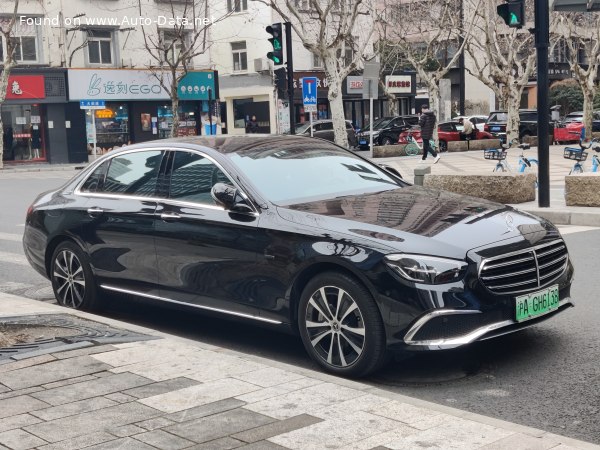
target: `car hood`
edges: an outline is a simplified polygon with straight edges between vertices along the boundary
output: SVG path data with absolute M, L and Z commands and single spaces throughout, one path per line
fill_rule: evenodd
M 285 220 L 298 224 L 373 241 L 394 251 L 435 255 L 463 259 L 470 250 L 504 240 L 535 242 L 557 232 L 553 225 L 546 220 L 508 206 L 485 200 L 417 186 L 409 187 L 369 194 L 309 202 L 278 208 L 279 215 Z

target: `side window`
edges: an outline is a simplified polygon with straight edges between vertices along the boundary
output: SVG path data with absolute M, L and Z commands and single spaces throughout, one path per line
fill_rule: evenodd
M 107 169 L 109 165 L 109 161 L 106 161 L 97 167 L 89 176 L 83 184 L 81 188 L 81 192 L 95 192 L 100 189 L 101 189 L 106 175 Z
M 449 132 L 456 131 L 453 124 L 449 123 L 444 123 L 439 125 L 439 131 Z
M 178 151 L 175 155 L 171 176 L 171 180 L 169 192 L 169 198 L 178 200 L 210 205 L 217 205 L 211 195 L 211 190 L 214 185 L 220 182 L 234 185 L 225 174 L 210 160 L 198 154 L 190 152 Z
M 155 195 L 159 171 L 162 158 L 164 152 L 160 151 L 146 151 L 125 154 L 111 159 L 102 192 L 123 194 L 139 196 L 151 196 Z
M 346 130 L 354 130 L 353 126 L 350 122 L 346 122 Z
M 535 113 L 522 113 L 520 117 L 520 120 L 523 121 L 537 121 L 537 114 Z
M 409 118 L 405 118 L 405 122 L 409 125 L 417 125 L 419 120 L 419 118 L 417 117 L 407 117 Z
M 322 131 L 326 131 L 333 130 L 333 123 L 331 122 L 325 122 L 321 124 L 321 126 L 320 130 Z

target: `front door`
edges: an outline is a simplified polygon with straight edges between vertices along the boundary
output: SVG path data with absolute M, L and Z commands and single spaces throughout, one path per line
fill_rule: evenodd
M 256 276 L 257 254 L 260 245 L 257 233 L 257 214 L 232 213 L 225 210 L 214 201 L 211 195 L 211 189 L 217 181 L 234 185 L 220 168 L 210 159 L 196 152 L 186 151 L 176 151 L 173 157 L 168 198 L 159 202 L 156 214 L 156 241 L 159 282 L 161 286 L 161 297 L 168 300 L 194 304 L 198 306 L 236 314 L 258 316 L 255 286 L 258 281 Z

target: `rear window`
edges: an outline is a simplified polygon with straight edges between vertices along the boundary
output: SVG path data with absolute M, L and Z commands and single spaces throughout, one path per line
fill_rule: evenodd
M 528 112 L 530 113 L 520 113 L 520 120 L 523 121 L 537 121 L 538 119 L 537 113 L 533 112 Z
M 496 122 L 503 123 L 507 122 L 507 113 L 503 112 L 498 112 L 496 113 L 491 113 L 488 119 L 488 122 Z

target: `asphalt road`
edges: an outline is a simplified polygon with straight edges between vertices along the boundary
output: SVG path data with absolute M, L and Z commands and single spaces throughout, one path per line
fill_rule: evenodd
M 600 229 L 564 234 L 576 271 L 576 277 L 572 293 L 577 306 L 551 320 L 519 333 L 480 343 L 461 350 L 430 353 L 394 360 L 386 369 L 364 381 L 380 388 L 576 438 L 600 444 L 600 307 L 597 299 L 600 288 Z M 106 316 L 247 353 L 258 355 L 299 366 L 316 368 L 308 358 L 298 338 L 247 324 L 204 315 L 188 309 L 167 307 L 150 301 L 122 298 L 106 298 Z M 68 174 L 58 172 L 5 177 L 0 173 L 0 290 L 52 302 L 50 283 L 31 269 L 24 260 L 18 236 L 22 234 L 25 211 L 38 192 L 61 185 Z

